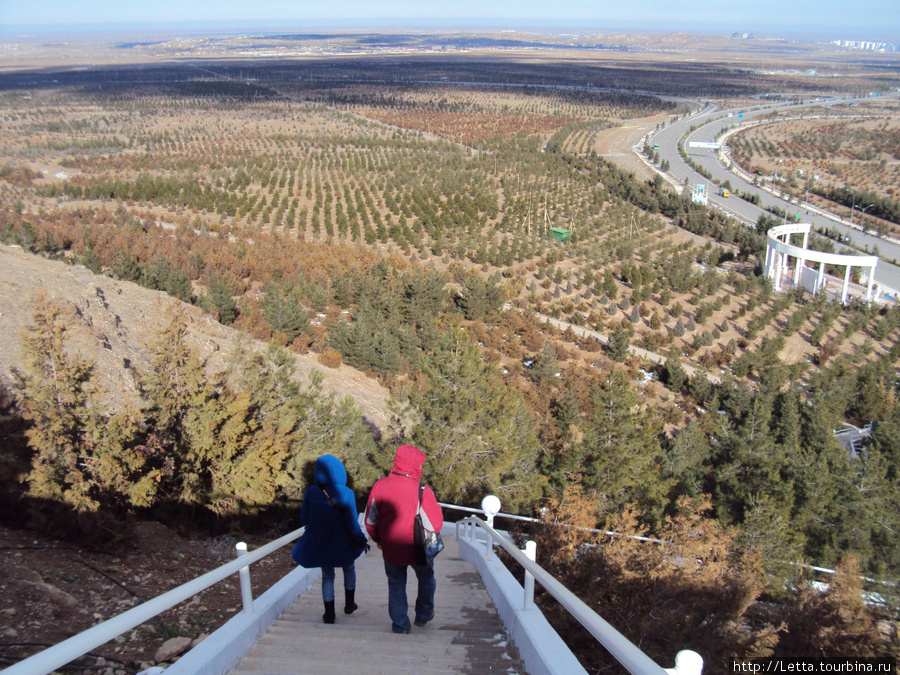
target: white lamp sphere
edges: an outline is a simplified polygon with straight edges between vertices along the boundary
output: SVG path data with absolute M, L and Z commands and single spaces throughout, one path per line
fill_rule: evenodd
M 501 511 L 501 501 L 496 495 L 489 495 L 484 497 L 481 503 L 481 507 L 482 509 L 488 517 L 492 517 Z

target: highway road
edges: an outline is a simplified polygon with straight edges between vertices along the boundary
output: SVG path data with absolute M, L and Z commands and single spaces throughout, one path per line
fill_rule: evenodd
M 833 99 L 814 99 L 801 103 L 778 103 L 722 110 L 712 104 L 651 134 L 647 142 L 658 145 L 659 159 L 669 161 L 668 180 L 679 189 L 688 181 L 693 185 L 700 183 L 710 183 L 709 203 L 750 225 L 755 224 L 762 213 L 772 214 L 761 207 L 768 206 L 784 210 L 790 217 L 800 213 L 800 222 L 810 222 L 815 229 L 828 228 L 849 238 L 848 244 L 867 254 L 877 253 L 881 258 L 875 273 L 876 281 L 887 290 L 896 292 L 900 287 L 900 266 L 886 261 L 900 261 L 900 242 L 882 238 L 865 232 L 834 215 L 802 204 L 790 203 L 768 190 L 753 185 L 752 180 L 739 171 L 732 171 L 724 165 L 716 149 L 689 148 L 689 142 L 721 142 L 719 136 L 728 129 L 758 123 L 760 119 L 773 112 L 797 111 L 798 116 L 803 115 L 806 108 L 850 104 L 861 101 L 871 101 L 871 98 L 837 98 Z M 685 137 L 685 148 L 689 158 L 721 182 L 730 181 L 732 188 L 732 197 L 721 197 L 712 183 L 686 163 L 678 149 L 680 140 Z M 759 196 L 761 206 L 757 206 L 737 196 L 738 192 Z M 897 97 L 899 93 L 892 93 L 884 97 Z

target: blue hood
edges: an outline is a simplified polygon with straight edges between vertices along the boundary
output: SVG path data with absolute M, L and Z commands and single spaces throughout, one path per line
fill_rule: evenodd
M 315 484 L 320 487 L 335 486 L 345 486 L 347 482 L 347 474 L 345 468 L 338 458 L 330 454 L 326 454 L 316 459 Z

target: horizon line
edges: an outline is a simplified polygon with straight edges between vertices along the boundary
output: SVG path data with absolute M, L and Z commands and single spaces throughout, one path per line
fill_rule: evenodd
M 863 36 L 860 28 L 785 27 L 781 32 L 732 24 L 741 22 L 651 21 L 617 21 L 574 24 L 571 20 L 548 21 L 540 19 L 519 18 L 515 26 L 501 20 L 455 20 L 451 24 L 447 20 L 418 18 L 403 20 L 361 19 L 352 20 L 326 19 L 289 20 L 282 21 L 264 20 L 251 22 L 236 20 L 195 20 L 148 22 L 25 23 L 0 25 L 0 36 L 29 38 L 54 37 L 67 34 L 73 37 L 130 33 L 183 35 L 212 34 L 301 34 L 311 32 L 340 34 L 372 32 L 386 33 L 429 32 L 439 33 L 456 32 L 462 33 L 483 32 L 590 35 L 620 34 L 625 33 L 636 36 L 678 34 L 706 36 L 731 37 L 735 34 L 753 34 L 757 39 L 823 42 L 841 40 L 896 44 L 895 40 L 879 35 Z

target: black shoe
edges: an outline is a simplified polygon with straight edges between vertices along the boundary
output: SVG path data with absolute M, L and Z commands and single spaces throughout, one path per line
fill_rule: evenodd
M 345 589 L 345 602 L 344 613 L 348 615 L 352 614 L 358 607 L 354 600 L 355 593 L 355 589 Z
M 418 627 L 424 627 L 429 621 L 433 620 L 434 616 L 434 610 L 431 614 L 427 619 L 421 620 L 417 618 L 414 622 L 414 625 Z
M 324 601 L 325 612 L 323 615 L 323 622 L 327 624 L 335 624 L 335 605 L 334 600 L 330 601 Z

